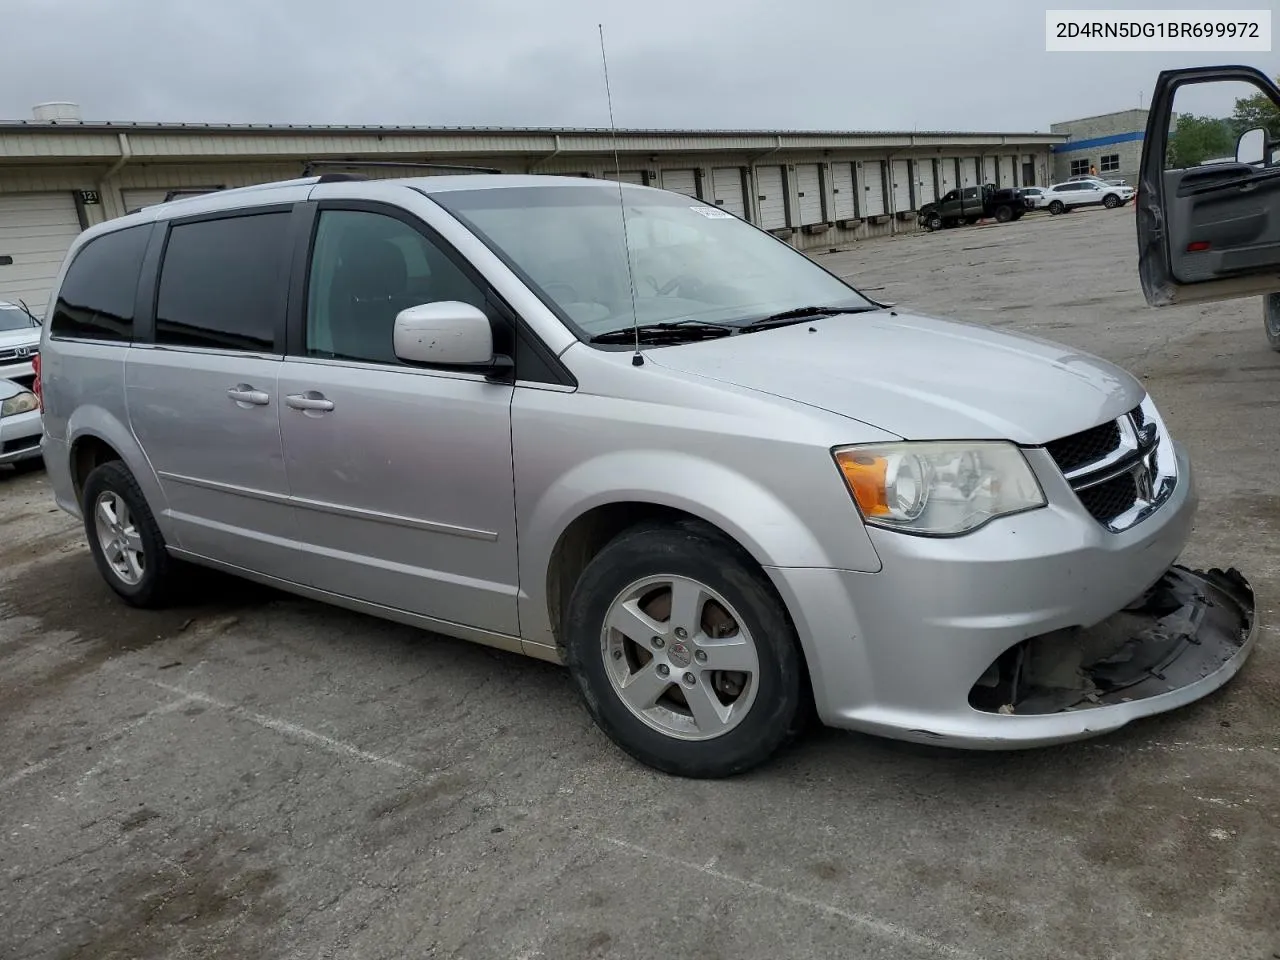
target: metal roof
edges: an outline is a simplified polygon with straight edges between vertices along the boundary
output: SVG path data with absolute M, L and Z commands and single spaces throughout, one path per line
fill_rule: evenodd
M 399 133 L 409 135 L 439 134 L 586 135 L 609 135 L 616 132 L 607 127 L 507 126 L 444 126 L 230 123 L 60 120 L 56 121 L 0 120 L 0 130 L 32 132 L 129 130 L 144 131 L 197 131 L 247 133 L 313 132 L 330 134 L 353 133 Z M 739 136 L 870 137 L 1014 137 L 1021 138 L 1066 137 L 1043 131 L 879 130 L 707 128 L 617 128 L 616 133 L 621 136 L 654 136 L 713 137 Z

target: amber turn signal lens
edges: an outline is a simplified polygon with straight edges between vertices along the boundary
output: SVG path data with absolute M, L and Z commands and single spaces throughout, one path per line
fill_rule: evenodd
M 836 454 L 836 459 L 852 494 L 863 514 L 868 517 L 882 517 L 891 515 L 886 492 L 888 459 L 854 451 L 843 451 Z

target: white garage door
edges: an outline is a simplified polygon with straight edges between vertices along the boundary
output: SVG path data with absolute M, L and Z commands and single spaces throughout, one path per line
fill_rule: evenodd
M 712 187 L 714 204 L 740 217 L 746 218 L 742 172 L 741 168 L 736 167 L 722 168 L 712 169 Z
M 934 165 L 933 159 L 915 160 L 915 169 L 918 203 L 922 205 L 932 202 L 936 199 L 936 189 Z
M 856 196 L 854 184 L 853 164 L 845 162 L 831 164 L 834 217 L 837 221 L 856 218 Z
M 661 177 L 661 183 L 663 189 L 693 197 L 698 197 L 696 171 L 691 169 L 662 170 Z
M 795 166 L 798 204 L 801 226 L 824 222 L 820 172 L 817 164 L 799 164 Z
M 761 221 L 760 226 L 766 229 L 774 229 L 787 226 L 785 191 L 783 172 L 780 166 L 763 166 L 756 170 L 757 191 Z
M 52 287 L 70 245 L 82 230 L 73 195 L 69 192 L 0 195 L 0 299 L 16 302 L 21 298 L 38 317 L 42 315 Z
M 1005 188 L 1017 186 L 1015 170 L 1016 168 L 1016 156 L 1001 156 L 999 159 L 999 178 L 998 182 L 1000 186 Z
M 978 184 L 978 162 L 976 157 L 967 157 L 962 159 L 961 163 L 962 183 L 963 186 L 973 186 Z
M 891 161 L 892 187 L 895 211 L 909 211 L 914 209 L 912 198 L 910 163 L 904 159 Z
M 609 171 L 604 174 L 605 179 L 640 185 L 644 185 L 645 178 L 643 171 L 624 171 L 619 172 L 613 171 Z
M 865 161 L 862 165 L 864 195 L 863 214 L 868 217 L 883 215 L 885 211 L 884 168 L 884 161 Z
M 996 158 L 992 156 L 983 157 L 983 184 L 995 184 L 997 180 Z
M 957 171 L 959 162 L 957 157 L 944 157 L 941 161 L 942 174 L 941 183 L 941 189 L 943 194 L 947 193 L 958 186 Z

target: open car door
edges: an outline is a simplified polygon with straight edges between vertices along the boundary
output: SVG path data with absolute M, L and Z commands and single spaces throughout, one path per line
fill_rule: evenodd
M 1161 72 L 1156 83 L 1146 128 L 1137 201 L 1139 270 L 1144 296 L 1152 307 L 1263 295 L 1268 336 L 1275 348 L 1280 350 L 1280 128 L 1274 118 L 1238 134 L 1234 158 L 1217 158 L 1188 165 L 1170 145 L 1175 92 L 1189 85 L 1221 83 L 1259 93 L 1276 108 L 1262 114 L 1280 115 L 1280 89 L 1262 72 L 1247 66 L 1215 66 Z

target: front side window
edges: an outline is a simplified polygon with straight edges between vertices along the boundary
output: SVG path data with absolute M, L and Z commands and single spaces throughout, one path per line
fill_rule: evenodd
M 431 198 L 459 219 L 502 257 L 582 336 L 589 338 L 643 324 L 691 321 L 736 325 L 802 306 L 874 309 L 867 299 L 795 249 L 729 213 L 687 197 L 625 186 L 621 202 L 618 187 L 584 183 L 580 186 L 508 187 L 434 193 Z
M 53 337 L 127 342 L 132 340 L 135 302 L 142 262 L 150 235 L 151 225 L 141 225 L 104 234 L 88 242 L 77 252 L 60 287 L 50 323 L 50 332 Z
M 396 364 L 393 333 L 396 314 L 409 307 L 439 301 L 460 301 L 484 310 L 485 295 L 440 248 L 408 223 L 387 215 L 353 210 L 322 210 L 319 216 L 309 276 L 305 351 L 307 355 Z
M 1084 159 L 1072 160 L 1070 166 L 1071 176 L 1077 176 L 1088 175 L 1090 172 L 1090 163 L 1088 159 Z
M 170 231 L 161 269 L 156 311 L 156 343 L 166 345 L 266 352 L 273 352 L 284 306 L 282 292 L 287 277 L 290 215 L 287 211 L 234 216 L 174 225 Z

